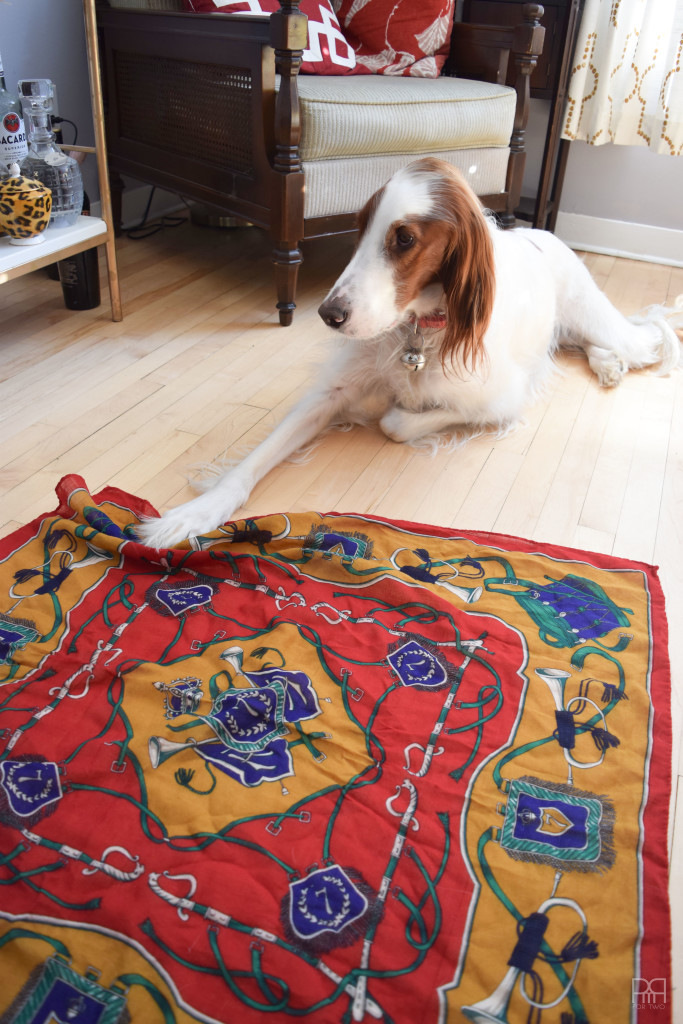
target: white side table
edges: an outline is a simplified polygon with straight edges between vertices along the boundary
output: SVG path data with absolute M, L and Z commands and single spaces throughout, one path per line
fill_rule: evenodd
M 74 226 L 50 229 L 44 233 L 42 241 L 34 245 L 21 246 L 11 245 L 8 238 L 0 238 L 0 284 L 95 246 L 104 245 L 105 249 L 112 319 L 120 322 L 122 316 L 109 183 L 107 167 L 102 95 L 95 15 L 95 0 L 83 0 L 87 50 L 95 141 L 95 147 L 65 146 L 68 151 L 77 150 L 96 154 L 102 217 L 80 216 Z

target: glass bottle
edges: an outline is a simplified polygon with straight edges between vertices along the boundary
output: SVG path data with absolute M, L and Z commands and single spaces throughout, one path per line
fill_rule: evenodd
M 81 212 L 83 201 L 83 183 L 80 169 L 77 162 L 65 153 L 56 145 L 51 125 L 51 115 L 54 91 L 52 82 L 46 79 L 20 80 L 18 87 L 27 128 L 29 150 L 21 165 L 21 172 L 42 182 L 52 191 L 52 211 L 49 228 L 70 226 L 76 222 Z
M 7 90 L 5 82 L 2 58 L 0 54 L 0 167 L 12 163 L 20 163 L 28 153 L 28 148 L 20 101 Z

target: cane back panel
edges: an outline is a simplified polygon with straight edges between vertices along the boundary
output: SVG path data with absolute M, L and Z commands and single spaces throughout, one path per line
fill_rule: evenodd
M 226 199 L 235 214 L 268 225 L 268 202 L 272 173 L 268 157 L 274 146 L 267 127 L 273 123 L 274 89 L 274 58 L 268 43 L 268 23 L 262 19 L 230 19 L 230 38 L 221 33 L 226 22 L 215 15 L 195 18 L 200 24 L 192 35 L 183 32 L 183 23 L 176 14 L 165 12 L 116 11 L 114 20 L 105 7 L 99 13 L 102 40 L 108 151 L 110 169 L 197 200 L 226 207 Z
M 250 113 L 252 86 L 251 69 L 175 61 L 161 57 L 150 58 L 134 53 L 117 52 L 114 56 L 116 80 L 119 84 L 118 101 L 119 126 L 122 137 L 138 143 L 149 145 L 174 155 L 185 156 L 189 150 L 201 151 L 203 160 L 231 172 L 252 176 L 253 146 Z M 230 124 L 232 129 L 228 134 L 224 124 Z

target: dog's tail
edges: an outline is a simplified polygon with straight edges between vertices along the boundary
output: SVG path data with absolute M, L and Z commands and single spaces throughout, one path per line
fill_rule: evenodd
M 654 305 L 627 318 L 632 325 L 646 328 L 653 346 L 650 357 L 643 361 L 641 365 L 648 365 L 655 374 L 664 375 L 683 365 L 683 339 L 675 332 L 683 330 L 683 293 L 674 300 L 674 306 Z

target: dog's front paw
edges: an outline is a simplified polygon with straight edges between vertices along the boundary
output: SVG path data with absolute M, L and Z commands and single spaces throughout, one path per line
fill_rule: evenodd
M 196 536 L 212 532 L 230 517 L 230 513 L 223 514 L 223 506 L 218 506 L 207 494 L 198 497 L 165 513 L 159 518 L 146 519 L 137 527 L 136 531 L 142 543 L 155 548 L 173 547 L 180 542 Z
M 412 440 L 422 432 L 418 414 L 393 406 L 380 420 L 379 425 L 383 433 L 391 440 L 401 443 Z
M 604 388 L 612 388 L 618 386 L 628 371 L 629 367 L 625 361 L 615 356 L 610 359 L 597 359 L 589 360 L 591 367 L 596 375 L 600 386 Z
M 600 385 L 605 388 L 611 388 L 617 386 L 628 371 L 629 367 L 628 363 L 615 352 L 610 349 L 595 345 L 590 345 L 586 351 L 590 367 L 596 376 Z

